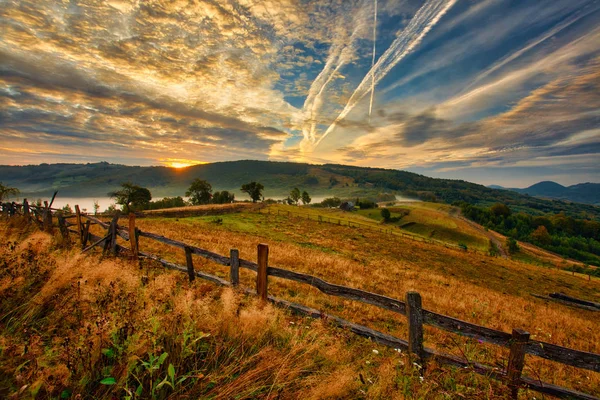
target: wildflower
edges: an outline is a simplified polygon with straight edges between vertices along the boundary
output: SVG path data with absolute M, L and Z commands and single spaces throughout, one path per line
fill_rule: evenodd
M 379 354 L 379 351 L 375 349 L 373 349 L 372 352 L 377 355 Z

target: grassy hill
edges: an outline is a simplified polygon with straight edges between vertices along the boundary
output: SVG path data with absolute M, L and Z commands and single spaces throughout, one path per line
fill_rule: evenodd
M 460 180 L 436 179 L 404 171 L 386 169 L 357 167 L 331 164 L 317 165 L 298 163 L 255 161 L 242 161 L 213 163 L 178 169 L 163 167 L 138 167 L 105 163 L 85 164 L 44 164 L 36 166 L 0 166 L 0 180 L 6 185 L 18 187 L 24 196 L 34 198 L 51 195 L 56 189 L 63 197 L 104 197 L 109 192 L 118 188 L 120 183 L 128 181 L 149 188 L 154 197 L 183 195 L 193 179 L 200 178 L 209 181 L 215 190 L 233 190 L 239 199 L 245 197 L 239 190 L 241 185 L 250 181 L 257 181 L 265 185 L 265 197 L 286 197 L 292 188 L 297 187 L 307 191 L 313 196 L 363 197 L 385 192 L 431 201 L 438 201 L 450 204 L 457 201 L 464 201 L 472 204 L 489 205 L 499 202 L 507 204 L 515 211 L 525 211 L 532 214 L 557 213 L 561 212 L 578 217 L 600 218 L 600 207 L 554 200 L 541 199 L 507 190 L 498 190 Z

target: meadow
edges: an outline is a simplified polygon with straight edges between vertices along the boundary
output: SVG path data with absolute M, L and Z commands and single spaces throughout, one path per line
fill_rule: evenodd
M 196 280 L 191 285 L 184 274 L 167 271 L 154 263 L 81 255 L 77 249 L 62 248 L 59 238 L 15 224 L 1 224 L 2 235 L 8 239 L 1 251 L 0 294 L 7 299 L 0 307 L 2 386 L 4 396 L 26 393 L 43 398 L 92 393 L 92 398 L 126 397 L 133 398 L 164 398 L 181 396 L 211 398 L 508 398 L 509 392 L 503 384 L 470 372 L 431 364 L 422 376 L 406 355 L 357 337 L 344 330 L 256 303 L 252 298 Z M 156 217 L 138 218 L 137 227 L 225 255 L 233 248 L 239 249 L 241 258 L 255 261 L 257 243 L 269 243 L 269 265 L 314 275 L 331 282 L 403 299 L 408 290 L 420 291 L 425 309 L 508 332 L 517 327 L 530 331 L 532 338 L 595 353 L 600 353 L 600 324 L 596 313 L 534 298 L 530 293 L 560 292 L 598 302 L 600 298 L 600 280 L 566 273 L 558 261 L 539 265 L 495 257 L 470 249 L 489 240 L 445 208 L 425 204 L 397 206 L 412 209 L 398 222 L 424 226 L 417 236 L 446 231 L 437 237 L 450 243 L 469 237 L 468 251 L 399 235 L 383 233 L 374 209 L 350 214 L 336 210 L 275 206 L 260 210 L 250 209 L 235 213 L 179 218 Z M 405 339 L 408 335 L 405 317 L 360 303 L 330 297 L 309 286 L 270 277 L 269 293 Z M 425 346 L 500 368 L 505 366 L 508 350 L 426 327 Z M 592 394 L 599 395 L 600 374 L 528 356 L 523 374 Z M 185 265 L 183 252 L 141 237 L 140 248 Z M 205 259 L 194 258 L 195 268 L 227 279 L 228 270 Z M 368 227 L 319 222 L 318 217 L 360 222 Z M 242 270 L 241 285 L 253 288 L 256 274 Z M 540 396 L 531 392 L 521 391 L 521 398 Z M 293 212 L 315 215 L 310 220 Z

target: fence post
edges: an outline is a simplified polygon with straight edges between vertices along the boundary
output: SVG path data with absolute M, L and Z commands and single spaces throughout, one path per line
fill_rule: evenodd
M 24 215 L 27 221 L 27 223 L 30 223 L 30 208 L 27 199 L 24 199 L 23 202 L 23 209 Z
M 81 215 L 80 209 L 79 205 L 75 205 L 76 219 L 77 229 L 79 236 L 80 242 L 83 243 L 83 229 Z
M 230 280 L 233 286 L 238 286 L 239 284 L 239 251 L 236 249 L 231 249 L 230 252 Z
M 90 220 L 86 220 L 85 226 L 83 228 L 82 235 L 82 239 L 81 243 L 82 245 L 82 249 L 84 249 L 89 239 L 89 231 L 91 223 L 91 221 Z
M 511 395 L 513 399 L 517 399 L 521 375 L 524 366 L 525 354 L 525 348 L 530 337 L 530 333 L 520 329 L 513 329 L 510 347 L 510 351 L 507 369 L 507 374 L 508 384 L 511 390 Z
M 192 257 L 192 250 L 189 246 L 185 246 L 184 248 L 185 252 L 187 268 L 190 283 L 191 282 L 193 282 L 195 278 L 195 274 L 194 269 Z
M 423 333 L 423 323 L 422 302 L 420 294 L 414 291 L 409 291 L 406 295 L 406 303 L 409 334 L 408 336 L 409 340 L 409 353 L 416 355 L 418 360 L 424 369 L 424 360 Z
M 58 223 L 59 225 L 59 229 L 61 233 L 65 245 L 70 246 L 70 241 L 69 234 L 64 217 L 59 213 L 57 216 Z
M 129 237 L 131 249 L 133 256 L 134 259 L 137 259 L 139 250 L 138 245 L 138 238 L 136 233 L 135 218 L 135 214 L 130 212 L 129 217 Z
M 52 231 L 52 213 L 50 209 L 49 205 L 47 201 L 44 201 L 44 210 L 42 214 L 43 218 L 43 223 L 44 231 L 51 233 Z
M 257 281 L 256 286 L 257 294 L 262 301 L 267 301 L 268 291 L 268 280 L 267 276 L 268 258 L 268 244 L 258 244 L 258 255 L 257 260 L 258 264 L 257 275 Z

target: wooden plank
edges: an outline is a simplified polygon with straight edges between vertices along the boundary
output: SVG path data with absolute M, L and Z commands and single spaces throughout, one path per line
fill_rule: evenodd
M 225 257 L 215 253 L 193 246 L 184 243 L 179 241 L 167 238 L 163 236 L 147 232 L 139 231 L 139 236 L 147 237 L 154 240 L 177 247 L 181 248 L 190 247 L 193 253 L 195 254 L 211 260 L 212 261 L 222 265 L 229 266 L 230 261 L 228 257 Z
M 85 247 L 89 239 L 89 232 L 91 221 L 87 220 L 83 228 L 82 235 L 82 243 L 81 241 L 82 248 L 86 248 Z
M 513 399 L 517 399 L 518 395 L 520 380 L 525 362 L 525 349 L 530 337 L 529 333 L 520 329 L 513 329 L 509 357 L 506 374 L 508 380 L 508 384 L 511 390 L 511 395 Z
M 147 252 L 139 251 L 139 256 L 150 259 L 158 262 L 167 268 L 187 273 L 188 268 L 165 260 L 157 256 Z M 230 286 L 230 283 L 228 281 L 213 275 L 209 274 L 199 271 L 195 271 L 195 276 L 202 279 L 210 281 L 219 285 L 226 286 Z
M 452 333 L 456 333 L 461 335 L 478 339 L 487 342 L 506 347 L 510 345 L 511 336 L 509 333 L 492 329 L 443 315 L 432 312 L 427 310 L 423 310 L 424 323 Z
M 80 210 L 79 205 L 75 205 L 76 219 L 77 229 L 79 232 L 79 239 L 80 243 L 83 243 L 83 228 L 81 214 Z
M 594 312 L 600 312 L 600 308 L 593 307 L 580 304 L 548 296 L 541 295 L 533 293 L 529 293 L 534 297 L 549 301 L 550 301 L 564 305 L 569 307 L 583 309 Z
M 110 233 L 110 250 L 113 255 L 116 256 L 118 252 L 117 245 L 117 224 L 119 216 L 119 212 L 117 212 L 113 218 L 111 222 L 109 231 Z
M 65 244 L 65 245 L 70 246 L 71 242 L 70 240 L 69 233 L 64 217 L 60 214 L 58 214 L 57 217 L 60 232 L 62 237 Z
M 129 230 L 128 234 L 129 238 L 131 238 L 130 242 L 131 250 L 133 257 L 136 258 L 138 257 L 138 252 L 139 248 L 138 247 L 139 243 L 137 239 L 138 239 L 136 233 L 135 214 L 130 212 L 129 217 L 129 222 L 128 226 Z
M 257 270 L 256 288 L 257 294 L 260 299 L 267 302 L 268 294 L 268 274 L 267 270 L 268 266 L 268 245 L 264 244 L 259 244 L 257 247 L 258 252 L 257 256 L 258 272 Z
M 186 247 L 184 248 L 185 252 L 187 269 L 189 280 L 191 282 L 193 282 L 195 278 L 193 262 L 192 255 L 192 251 L 190 247 Z
M 600 303 L 596 303 L 594 302 L 576 298 L 560 293 L 551 293 L 550 292 L 549 297 L 562 300 L 589 307 L 592 307 L 597 309 L 600 310 Z
M 555 397 L 567 399 L 596 400 L 600 400 L 600 398 L 588 394 L 558 386 L 548 383 L 542 382 L 537 379 L 533 379 L 528 377 L 522 377 L 521 380 L 522 385 L 527 388 L 538 392 L 551 395 Z
M 406 305 L 409 333 L 409 352 L 415 355 L 421 364 L 425 358 L 423 342 L 423 318 L 421 297 L 419 293 L 414 291 L 409 291 L 406 295 Z
M 87 215 L 82 214 L 82 217 L 87 219 L 105 228 L 109 228 L 110 224 L 111 223 L 106 223 L 97 218 Z M 118 223 L 117 225 L 117 234 L 123 239 L 129 241 L 129 235 L 127 231 L 119 228 Z
M 600 354 L 591 353 L 568 348 L 549 343 L 533 340 L 527 342 L 526 351 L 529 354 L 576 367 L 591 370 L 596 372 L 600 372 Z
M 82 250 L 82 253 L 86 252 L 96 246 L 106 241 L 110 238 L 110 235 L 106 235 L 105 237 L 98 239 L 98 240 Z
M 234 286 L 238 286 L 239 284 L 239 251 L 236 249 L 231 249 L 230 252 L 230 280 L 232 285 Z
M 268 275 L 308 284 L 318 289 L 322 292 L 331 295 L 350 299 L 377 306 L 406 316 L 406 307 L 404 302 L 391 298 L 377 294 L 361 290 L 333 284 L 327 282 L 319 278 L 309 275 L 273 267 L 268 267 Z M 246 264 L 240 259 L 241 266 L 246 267 Z

